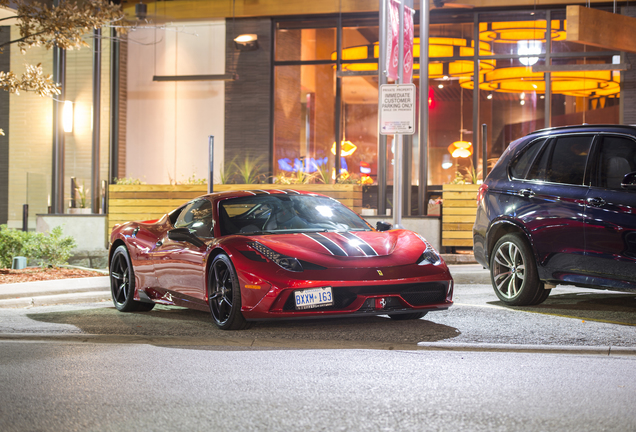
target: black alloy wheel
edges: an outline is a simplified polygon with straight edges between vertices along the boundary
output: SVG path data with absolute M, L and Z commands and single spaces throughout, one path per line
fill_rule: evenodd
M 154 303 L 137 302 L 133 299 L 135 286 L 133 267 L 132 267 L 128 252 L 125 246 L 121 245 L 115 251 L 112 256 L 110 266 L 110 275 L 111 295 L 116 309 L 123 312 L 140 311 L 149 311 L 154 307 Z
M 491 255 L 490 266 L 491 279 L 494 290 L 499 299 L 508 305 L 519 306 L 535 305 L 544 301 L 549 295 L 551 290 L 544 289 L 544 285 L 539 279 L 535 260 L 531 248 L 523 237 L 515 232 L 503 236 L 496 244 Z
M 233 264 L 228 256 L 224 254 L 220 254 L 214 258 L 210 270 L 208 280 L 208 288 L 209 292 L 208 301 L 212 317 L 216 325 L 223 330 L 237 330 L 249 328 L 249 323 L 246 321 L 241 312 L 241 298 L 240 287 Z

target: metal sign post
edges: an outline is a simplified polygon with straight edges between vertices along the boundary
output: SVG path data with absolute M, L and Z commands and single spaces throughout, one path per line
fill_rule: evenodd
M 214 136 L 209 136 L 209 163 L 208 186 L 208 193 L 213 193 L 213 185 L 214 163 Z
M 401 223 L 403 208 L 403 190 L 405 184 L 410 186 L 410 178 L 404 179 L 403 167 L 404 153 L 404 134 L 415 134 L 415 107 L 416 101 L 415 86 L 410 83 L 412 75 L 413 57 L 413 26 L 412 15 L 408 15 L 408 21 L 405 21 L 405 11 L 412 14 L 412 1 L 406 0 L 381 0 L 380 20 L 387 20 L 380 25 L 384 28 L 388 22 L 390 27 L 385 32 L 392 37 L 382 37 L 380 43 L 380 51 L 385 57 L 379 59 L 379 64 L 387 68 L 382 73 L 394 79 L 396 83 L 392 85 L 380 84 L 379 109 L 379 128 L 380 136 L 394 134 L 393 146 L 394 150 L 393 166 L 394 170 L 392 215 L 394 228 L 401 228 Z M 408 38 L 405 48 L 405 33 Z M 386 156 L 383 154 L 378 154 L 379 158 Z M 408 1 L 410 8 L 405 7 Z M 405 32 L 405 24 L 408 27 Z
M 487 168 L 488 151 L 487 148 L 487 125 L 485 122 L 482 126 L 482 180 L 485 182 L 488 173 Z

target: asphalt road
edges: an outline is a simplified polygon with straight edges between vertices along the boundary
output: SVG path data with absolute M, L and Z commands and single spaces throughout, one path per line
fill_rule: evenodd
M 636 431 L 636 357 L 622 357 L 543 354 L 364 350 L 227 350 L 203 346 L 183 347 L 165 347 L 142 344 L 107 344 L 52 342 L 0 342 L 0 429 L 6 431 L 429 431 Z
M 115 431 L 209 431 L 367 430 L 372 431 L 636 431 L 636 321 L 636 295 L 567 288 L 558 290 L 543 304 L 529 309 L 502 307 L 487 285 L 458 285 L 456 291 L 456 305 L 448 311 L 432 313 L 417 321 L 393 321 L 385 317 L 325 320 L 258 322 L 247 331 L 227 332 L 218 331 L 206 313 L 160 306 L 147 313 L 119 313 L 108 303 L 0 310 L 0 431 L 58 431 L 62 430 Z M 540 348 L 533 352 L 514 352 L 527 346 Z M 441 347 L 459 347 L 459 351 L 435 351 Z M 606 347 L 606 351 L 580 351 L 592 347 Z

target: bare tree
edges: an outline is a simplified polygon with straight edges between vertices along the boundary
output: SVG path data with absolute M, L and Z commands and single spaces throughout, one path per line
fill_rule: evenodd
M 124 14 L 120 6 L 112 4 L 107 0 L 89 0 L 78 2 L 67 0 L 61 0 L 58 6 L 48 6 L 42 3 L 22 0 L 0 0 L 0 6 L 17 11 L 15 16 L 0 19 L 0 21 L 15 19 L 15 24 L 20 32 L 20 37 L 0 45 L 0 50 L 9 45 L 14 44 L 23 52 L 32 47 L 42 47 L 49 49 L 56 47 L 68 50 L 78 49 L 89 46 L 84 39 L 85 35 L 95 29 L 108 25 L 112 25 L 124 20 Z M 60 94 L 60 86 L 52 80 L 52 75 L 45 75 L 40 64 L 36 65 L 27 65 L 26 71 L 20 77 L 12 72 L 0 72 L 0 89 L 18 94 L 22 91 L 30 91 L 42 96 L 52 96 Z

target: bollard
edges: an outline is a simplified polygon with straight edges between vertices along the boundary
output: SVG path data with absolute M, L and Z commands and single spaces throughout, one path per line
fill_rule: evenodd
M 27 264 L 27 259 L 28 258 L 19 256 L 17 257 L 13 257 L 12 264 L 12 269 L 17 269 L 17 270 L 26 268 Z
M 23 211 L 22 222 L 23 226 L 22 227 L 22 231 L 28 231 L 28 223 L 29 205 L 27 204 L 23 204 Z
M 71 187 L 70 194 L 70 200 L 69 207 L 71 208 L 75 208 L 76 206 L 77 186 L 76 178 L 71 176 L 70 181 L 70 189 Z

